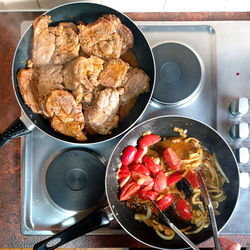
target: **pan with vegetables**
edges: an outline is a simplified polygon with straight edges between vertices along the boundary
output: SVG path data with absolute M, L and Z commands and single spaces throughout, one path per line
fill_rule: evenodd
M 146 121 L 138 125 L 128 132 L 119 142 L 111 155 L 106 171 L 106 195 L 109 203 L 109 207 L 99 209 L 73 226 L 58 234 L 36 245 L 34 249 L 43 249 L 51 240 L 60 239 L 60 242 L 53 247 L 57 247 L 69 241 L 101 226 L 108 224 L 111 219 L 115 218 L 126 232 L 139 241 L 153 248 L 183 249 L 188 246 L 180 237 L 162 223 L 150 200 L 153 200 L 172 222 L 187 235 L 192 242 L 197 245 L 212 237 L 212 231 L 207 210 L 201 195 L 196 175 L 197 170 L 201 171 L 213 202 L 216 215 L 218 230 L 222 229 L 231 217 L 237 202 L 239 193 L 239 173 L 236 160 L 231 149 L 225 141 L 214 129 L 203 123 L 186 117 L 170 116 L 161 116 Z

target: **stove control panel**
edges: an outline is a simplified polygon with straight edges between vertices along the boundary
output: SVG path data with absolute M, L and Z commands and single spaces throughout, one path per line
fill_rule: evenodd
M 248 123 L 244 122 L 240 122 L 235 124 L 231 127 L 229 133 L 230 131 L 230 137 L 231 135 L 232 139 L 239 140 L 243 140 L 248 138 L 249 134 L 249 130 Z
M 238 163 L 243 164 L 248 163 L 249 159 L 249 152 L 248 148 L 244 147 L 239 147 L 241 148 L 237 148 L 235 151 L 235 153 Z
M 249 108 L 248 99 L 244 97 L 240 97 L 242 98 L 239 98 L 235 100 L 230 104 L 229 109 L 232 115 L 235 116 L 240 116 L 244 115 L 248 112 Z

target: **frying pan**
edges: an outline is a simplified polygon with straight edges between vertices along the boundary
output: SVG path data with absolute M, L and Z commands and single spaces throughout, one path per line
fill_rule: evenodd
M 107 166 L 105 183 L 106 193 L 109 207 L 99 209 L 74 225 L 62 232 L 47 239 L 35 245 L 34 249 L 47 249 L 45 245 L 49 244 L 53 248 L 57 247 L 75 238 L 99 227 L 108 224 L 110 220 L 114 217 L 126 232 L 139 241 L 151 247 L 163 249 L 183 249 L 188 247 L 185 242 L 176 235 L 174 239 L 169 241 L 164 240 L 157 236 L 154 230 L 146 225 L 135 220 L 133 211 L 126 206 L 125 203 L 119 200 L 119 190 L 118 181 L 115 176 L 116 175 L 117 165 L 120 161 L 121 153 L 127 145 L 137 145 L 137 140 L 141 137 L 143 132 L 150 130 L 161 137 L 176 136 L 180 135 L 173 131 L 173 127 L 177 127 L 187 129 L 188 136 L 197 138 L 204 147 L 208 149 L 210 153 L 214 153 L 223 170 L 229 179 L 231 183 L 225 183 L 223 187 L 224 192 L 227 197 L 219 206 L 220 215 L 216 216 L 218 230 L 222 229 L 230 218 L 233 212 L 237 202 L 239 194 L 239 172 L 235 156 L 227 143 L 214 129 L 199 121 L 185 117 L 175 116 L 160 116 L 146 121 L 132 128 L 119 142 L 112 153 Z M 193 243 L 198 244 L 207 240 L 213 235 L 211 227 L 209 227 L 196 234 L 188 236 Z M 52 246 L 53 241 L 56 245 Z
M 48 135 L 52 137 L 60 140 L 78 145 L 94 144 L 110 140 L 120 135 L 134 125 L 143 113 L 145 110 L 151 98 L 153 92 L 155 81 L 155 65 L 152 51 L 146 39 L 141 31 L 133 22 L 133 21 L 123 14 L 111 8 L 99 4 L 91 3 L 76 2 L 59 6 L 45 13 L 51 17 L 52 21 L 50 25 L 54 26 L 61 22 L 73 22 L 77 24 L 81 20 L 87 23 L 90 23 L 95 21 L 104 14 L 113 14 L 120 18 L 121 22 L 127 26 L 132 32 L 134 36 L 134 44 L 133 51 L 137 59 L 139 68 L 140 68 L 146 72 L 150 78 L 149 87 L 149 91 L 139 96 L 135 105 L 129 114 L 119 123 L 118 127 L 112 130 L 112 135 L 98 135 L 90 137 L 87 142 L 81 143 L 73 138 L 68 137 L 53 130 L 48 119 L 45 119 L 42 115 L 34 114 L 24 102 L 19 89 L 16 76 L 19 69 L 22 68 L 26 68 L 26 64 L 28 59 L 32 58 L 33 32 L 33 26 L 31 25 L 24 34 L 17 46 L 15 54 L 13 59 L 12 70 L 13 87 L 16 95 L 17 100 L 21 108 L 25 115 L 15 120 L 12 125 L 3 132 L 0 136 L 0 147 L 2 146 L 11 139 L 30 133 L 33 128 L 36 127 Z

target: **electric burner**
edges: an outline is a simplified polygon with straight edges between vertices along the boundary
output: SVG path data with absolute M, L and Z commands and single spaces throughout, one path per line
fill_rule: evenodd
M 153 94 L 153 98 L 160 103 L 170 106 L 177 106 L 183 104 L 192 99 L 192 98 L 198 91 L 201 87 L 202 81 L 202 70 L 201 63 L 197 56 L 191 49 L 184 45 L 179 43 L 168 42 L 157 45 L 153 48 L 153 53 L 155 57 L 156 67 L 156 86 Z
M 84 149 L 72 149 L 64 152 L 55 157 L 47 169 L 45 180 L 48 193 L 51 198 L 56 204 L 65 209 L 76 211 L 88 209 L 95 205 L 103 198 L 105 191 L 104 183 L 105 175 L 105 165 L 102 159 L 98 155 L 91 151 Z

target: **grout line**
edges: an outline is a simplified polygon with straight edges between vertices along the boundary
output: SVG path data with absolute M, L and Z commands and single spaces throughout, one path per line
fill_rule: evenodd
M 168 0 L 165 0 L 164 4 L 163 5 L 163 11 L 167 10 L 166 9 L 167 4 Z
M 39 1 L 40 0 L 36 0 L 36 1 L 38 5 L 40 10 L 42 9 L 40 4 Z

